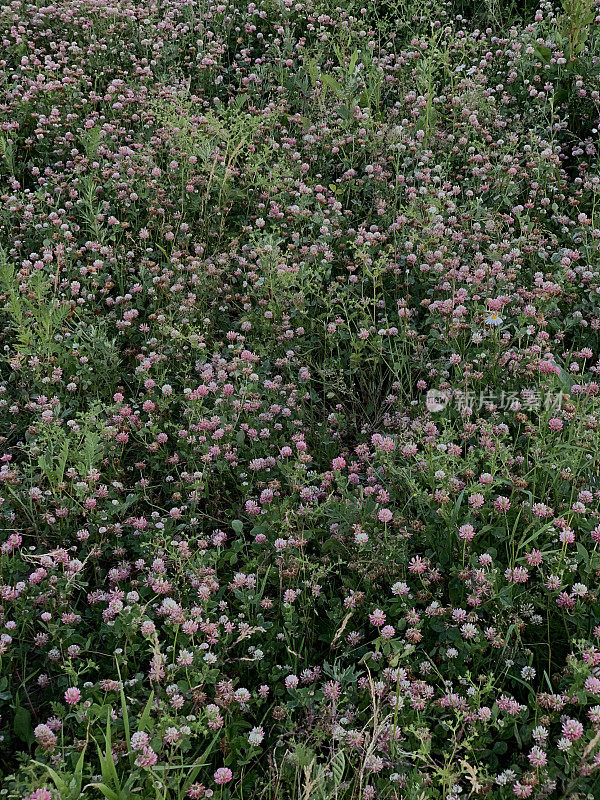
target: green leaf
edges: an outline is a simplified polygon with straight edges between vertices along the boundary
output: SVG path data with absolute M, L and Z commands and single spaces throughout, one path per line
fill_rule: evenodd
M 105 755 L 98 744 L 97 747 L 103 781 L 107 785 L 112 784 L 115 788 L 117 795 L 121 795 L 120 784 L 112 751 L 111 718 L 110 708 L 107 717 L 107 724 L 105 738 Z
M 518 727 L 516 722 L 515 721 L 514 728 L 514 735 L 517 741 L 519 748 L 521 749 L 523 745 L 522 746 L 522 741 L 519 732 Z
M 64 780 L 57 772 L 47 765 L 41 764 L 41 762 L 34 762 L 41 765 L 47 770 L 59 793 L 61 800 L 68 800 L 70 793 L 69 788 Z
M 149 697 L 148 701 L 139 719 L 137 727 L 138 731 L 147 731 L 150 725 L 150 715 L 151 707 L 154 697 L 154 690 L 152 690 Z
M 243 531 L 243 522 L 237 519 L 232 521 L 232 527 L 235 532 L 240 536 Z
M 126 699 L 124 692 L 123 683 L 119 666 L 118 660 L 116 664 L 120 683 L 120 696 L 124 729 L 128 750 L 131 750 L 130 733 L 128 710 Z
M 16 709 L 13 726 L 16 735 L 29 746 L 33 743 L 34 739 L 31 721 L 31 713 L 27 709 L 20 707 Z
M 207 759 L 211 752 L 220 735 L 218 732 L 213 738 L 202 755 L 197 761 L 187 779 L 182 790 L 186 792 L 194 782 L 202 767 L 208 763 L 206 759 Z
M 345 757 L 343 751 L 338 751 L 334 757 L 331 762 L 331 767 L 335 784 L 338 785 L 342 782 L 343 777 L 345 768 Z
M 103 795 L 107 800 L 119 800 L 119 796 L 105 784 L 91 783 L 87 786 L 98 789 Z
M 321 77 L 321 80 L 323 84 L 333 91 L 333 92 L 337 97 L 341 97 L 343 94 L 343 89 L 341 85 L 332 76 L 324 73 Z
M 540 58 L 544 63 L 549 63 L 552 54 L 551 49 L 543 45 L 539 45 L 534 48 L 536 52 Z
M 83 769 L 87 744 L 86 744 L 83 749 L 81 753 L 76 766 L 74 775 L 77 782 L 76 784 L 77 788 L 77 794 L 79 795 L 81 792 Z

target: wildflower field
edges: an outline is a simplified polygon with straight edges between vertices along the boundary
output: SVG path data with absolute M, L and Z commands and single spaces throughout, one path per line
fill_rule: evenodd
M 596 0 L 298 0 L 1 0 L 0 34 L 0 800 L 458 800 L 462 798 L 600 799 L 600 3 Z

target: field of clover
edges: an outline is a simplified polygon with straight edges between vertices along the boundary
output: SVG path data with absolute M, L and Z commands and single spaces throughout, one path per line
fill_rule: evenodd
M 599 800 L 600 791 L 600 0 L 156 0 L 0 0 L 0 800 L 534 800 Z

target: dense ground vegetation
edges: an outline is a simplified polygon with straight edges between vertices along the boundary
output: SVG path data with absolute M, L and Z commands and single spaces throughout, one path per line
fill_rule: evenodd
M 591 0 L 494 2 L 266 0 L 54 0 L 17 0 L 0 7 L 0 797 L 24 800 L 237 798 L 249 800 L 430 800 L 600 797 L 600 165 L 597 142 L 600 105 L 600 8 Z

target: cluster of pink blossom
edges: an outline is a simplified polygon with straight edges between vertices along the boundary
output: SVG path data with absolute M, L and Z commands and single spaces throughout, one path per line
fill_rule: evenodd
M 0 6 L 0 736 L 0 785 L 16 800 L 107 798 L 240 798 L 316 796 L 362 799 L 592 798 L 600 782 L 600 294 L 597 137 L 600 103 L 599 10 L 592 0 L 523 5 L 519 19 L 470 8 L 478 4 L 405 2 L 401 15 L 377 3 L 330 6 L 320 0 L 235 2 L 60 0 L 51 4 L 24 1 Z

